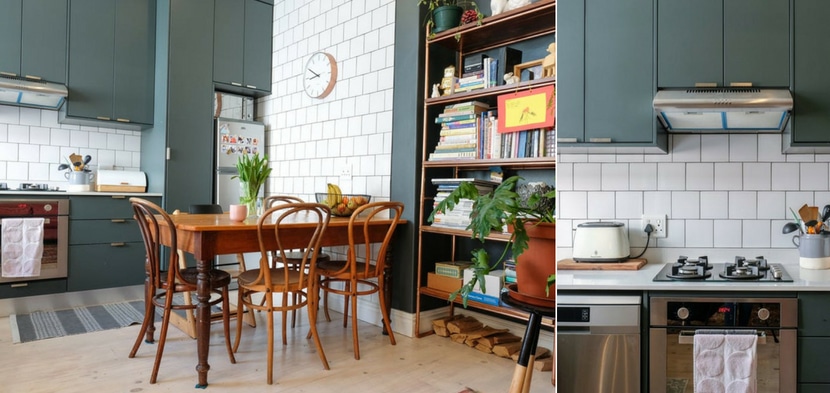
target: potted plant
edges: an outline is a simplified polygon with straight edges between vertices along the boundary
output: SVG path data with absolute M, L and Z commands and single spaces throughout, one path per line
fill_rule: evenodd
M 467 228 L 472 231 L 472 237 L 483 242 L 492 231 L 503 232 L 505 226 L 511 232 L 510 238 L 498 259 L 491 263 L 490 255 L 483 248 L 472 251 L 472 261 L 473 278 L 450 296 L 450 300 L 454 300 L 459 293 L 462 297 L 465 308 L 468 296 L 478 282 L 482 292 L 486 292 L 483 279 L 491 270 L 500 265 L 510 251 L 516 260 L 517 280 L 520 291 L 532 297 L 553 299 L 554 295 L 548 289 L 555 281 L 555 266 L 553 257 L 555 250 L 555 220 L 554 213 L 555 189 L 543 184 L 527 184 L 517 187 L 518 182 L 525 179 L 518 176 L 512 176 L 503 182 L 491 192 L 482 195 L 473 183 L 463 182 L 436 206 L 429 218 L 430 223 L 434 220 L 435 213 L 450 210 L 463 198 L 472 200 L 471 221 Z
M 432 34 L 440 33 L 446 30 L 457 27 L 463 23 L 480 22 L 484 15 L 479 12 L 476 2 L 469 0 L 418 0 L 418 4 L 426 6 L 428 13 L 426 23 Z
M 239 173 L 231 178 L 240 178 L 240 204 L 246 204 L 249 216 L 254 215 L 258 215 L 257 210 L 259 200 L 261 199 L 259 195 L 262 188 L 271 172 L 268 162 L 267 156 L 260 157 L 258 153 L 253 154 L 243 154 L 239 156 L 236 166 Z

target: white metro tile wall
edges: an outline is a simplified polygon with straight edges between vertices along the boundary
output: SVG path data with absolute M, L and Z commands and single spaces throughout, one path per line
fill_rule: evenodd
M 93 156 L 89 167 L 96 169 L 138 170 L 140 166 L 140 132 L 117 130 L 113 129 L 59 124 L 57 111 L 0 105 L 0 182 L 5 182 L 12 188 L 23 182 L 38 183 L 46 183 L 52 186 L 61 187 L 67 183 L 63 172 L 57 170 L 58 165 L 66 162 L 66 157 L 73 153 Z
M 394 36 L 395 4 L 393 0 L 366 0 L 339 1 L 335 7 L 330 0 L 295 1 L 277 0 L 274 7 L 273 72 L 272 95 L 257 100 L 257 120 L 266 123 L 267 153 L 274 169 L 267 185 L 267 194 L 284 193 L 313 199 L 314 193 L 324 191 L 327 183 L 338 183 L 344 192 L 371 194 L 374 200 L 386 200 L 390 194 Z M 312 99 L 303 92 L 302 76 L 307 58 L 316 50 L 333 54 L 338 66 L 337 82 L 330 95 L 322 99 Z M 351 172 L 351 180 L 339 176 L 347 167 Z
M 796 210 L 804 204 L 823 206 L 830 203 L 830 156 L 811 154 L 785 155 L 781 153 L 781 134 L 712 135 L 672 134 L 670 138 L 671 149 L 668 155 L 605 155 L 561 154 L 557 159 L 558 246 L 565 257 L 569 254 L 574 230 L 579 223 L 595 220 L 612 220 L 622 222 L 628 226 L 633 255 L 640 252 L 646 240 L 641 227 L 641 215 L 646 214 L 667 214 L 667 238 L 651 239 L 650 255 L 675 256 L 687 250 L 708 249 L 754 249 L 760 252 L 787 253 L 795 250 L 790 235 L 781 234 L 782 225 L 792 219 L 790 208 Z

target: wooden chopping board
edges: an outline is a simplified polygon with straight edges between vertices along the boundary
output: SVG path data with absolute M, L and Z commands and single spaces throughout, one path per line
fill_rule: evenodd
M 623 262 L 577 262 L 572 259 L 565 259 L 558 261 L 557 268 L 559 270 L 634 270 L 638 270 L 647 263 L 647 260 L 643 258 L 639 258 L 635 259 L 631 259 Z

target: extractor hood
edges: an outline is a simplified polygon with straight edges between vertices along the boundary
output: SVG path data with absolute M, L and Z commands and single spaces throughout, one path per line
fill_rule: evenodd
M 55 110 L 59 109 L 68 95 L 68 91 L 65 85 L 16 77 L 11 77 L 0 74 L 0 104 L 12 105 Z
M 749 87 L 734 87 L 674 89 L 659 90 L 653 99 L 653 107 L 658 117 L 668 131 L 683 133 L 763 133 L 782 132 L 787 123 L 793 106 L 793 97 L 788 89 L 759 88 Z

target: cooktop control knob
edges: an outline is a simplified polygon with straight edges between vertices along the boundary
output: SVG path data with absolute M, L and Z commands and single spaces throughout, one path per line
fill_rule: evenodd
M 684 320 L 688 318 L 690 313 L 688 309 L 685 307 L 680 307 L 677 311 L 677 316 L 682 320 Z
M 781 279 L 783 274 L 781 269 L 776 266 L 776 267 L 771 268 L 772 277 L 776 279 Z
M 770 316 L 770 311 L 766 308 L 760 308 L 758 311 L 758 316 L 760 320 L 767 320 Z

